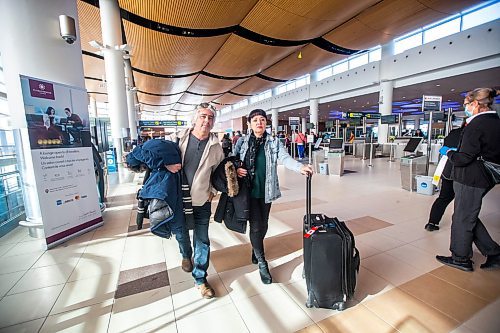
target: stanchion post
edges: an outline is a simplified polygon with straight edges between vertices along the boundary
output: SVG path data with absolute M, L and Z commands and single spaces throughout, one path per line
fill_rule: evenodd
M 393 149 L 394 144 L 393 143 L 389 143 L 390 145 L 390 155 L 389 162 L 394 162 L 394 158 Z
M 372 161 L 373 151 L 373 142 L 371 142 L 370 145 L 370 153 L 369 162 L 368 166 L 371 167 L 373 167 Z
M 311 166 L 312 156 L 312 144 L 313 143 L 309 142 L 309 163 Z

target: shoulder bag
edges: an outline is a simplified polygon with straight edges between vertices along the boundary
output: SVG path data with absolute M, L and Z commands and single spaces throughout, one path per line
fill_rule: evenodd
M 492 179 L 494 184 L 500 184 L 500 164 L 498 164 L 484 160 L 482 157 L 477 158 L 482 161 L 485 168 L 485 169 Z

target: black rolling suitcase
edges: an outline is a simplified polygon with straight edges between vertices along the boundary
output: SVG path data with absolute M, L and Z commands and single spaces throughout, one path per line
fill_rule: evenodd
M 355 246 L 354 236 L 344 223 L 335 218 L 331 218 L 320 214 L 311 214 L 311 177 L 308 175 L 306 190 L 306 214 L 304 218 L 304 237 L 303 241 L 304 255 L 304 272 L 308 294 L 306 305 L 309 308 L 314 307 L 341 310 L 345 310 L 346 302 L 353 296 L 360 262 L 359 253 Z

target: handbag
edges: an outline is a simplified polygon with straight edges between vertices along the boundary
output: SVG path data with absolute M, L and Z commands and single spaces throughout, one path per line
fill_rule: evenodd
M 482 161 L 485 168 L 485 169 L 490 176 L 493 181 L 494 184 L 500 184 L 500 164 L 498 164 L 484 160 L 482 157 L 477 158 Z

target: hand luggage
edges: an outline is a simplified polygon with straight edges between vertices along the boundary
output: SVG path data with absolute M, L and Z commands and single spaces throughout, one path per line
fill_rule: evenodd
M 308 294 L 306 305 L 309 308 L 313 307 L 335 309 L 341 311 L 345 309 L 346 303 L 354 294 L 356 282 L 356 276 L 359 271 L 360 258 L 359 253 L 355 246 L 354 236 L 344 223 L 335 218 L 331 218 L 321 214 L 311 214 L 311 177 L 308 175 L 306 190 L 306 214 L 304 218 L 304 236 L 303 240 L 304 260 L 304 272 Z

